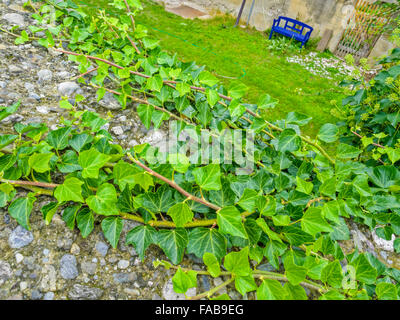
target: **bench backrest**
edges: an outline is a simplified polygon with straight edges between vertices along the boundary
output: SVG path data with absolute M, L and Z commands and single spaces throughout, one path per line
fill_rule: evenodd
M 288 17 L 279 16 L 278 21 L 278 26 L 290 31 L 303 35 L 309 31 L 313 31 L 312 27 L 304 23 Z

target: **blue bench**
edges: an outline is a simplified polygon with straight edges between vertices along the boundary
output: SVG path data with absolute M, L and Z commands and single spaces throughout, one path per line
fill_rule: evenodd
M 274 32 L 281 34 L 299 41 L 302 43 L 302 48 L 306 44 L 309 39 L 313 29 L 312 27 L 306 24 L 291 18 L 280 16 L 279 15 L 279 19 L 274 19 L 274 21 L 269 38 L 270 40 Z

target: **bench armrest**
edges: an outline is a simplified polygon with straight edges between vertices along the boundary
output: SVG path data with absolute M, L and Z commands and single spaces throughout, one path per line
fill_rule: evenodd
M 279 23 L 279 19 L 274 19 L 273 23 L 273 27 L 277 26 Z

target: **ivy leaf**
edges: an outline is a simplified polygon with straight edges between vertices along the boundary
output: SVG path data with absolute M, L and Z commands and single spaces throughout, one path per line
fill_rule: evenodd
M 132 244 L 139 255 L 140 258 L 143 262 L 144 256 L 146 250 L 151 244 L 156 242 L 157 232 L 153 227 L 146 225 L 138 226 L 133 229 L 129 231 L 126 237 L 126 244 Z
M 185 224 L 192 221 L 193 217 L 193 213 L 188 205 L 184 202 L 180 203 L 178 203 L 173 206 L 169 209 L 167 214 L 171 217 L 177 228 L 178 227 L 184 227 Z
M 333 228 L 326 221 L 323 217 L 322 214 L 321 209 L 319 208 L 310 207 L 305 213 L 301 221 L 301 226 L 304 231 L 310 234 L 311 234 L 314 238 L 317 233 L 322 232 L 332 232 Z
M 91 233 L 94 228 L 94 218 L 93 213 L 87 208 L 83 208 L 76 216 L 76 220 L 78 228 L 80 231 L 83 238 L 85 238 Z
M 115 250 L 117 247 L 123 227 L 124 223 L 124 221 L 119 217 L 108 217 L 104 219 L 103 219 L 101 224 L 102 230 L 106 238 Z
M 69 144 L 75 151 L 79 152 L 86 146 L 93 141 L 93 137 L 92 136 L 85 133 L 81 133 L 83 134 L 80 134 L 73 136 L 69 142 Z
M 271 240 L 274 240 L 279 242 L 282 243 L 282 241 L 278 234 L 272 231 L 267 224 L 263 218 L 258 218 L 256 221 L 257 223 L 261 228 L 264 233 L 266 233 Z
M 137 180 L 135 177 L 137 173 L 140 173 L 140 170 L 135 167 L 131 164 L 121 160 L 114 166 L 113 170 L 114 182 L 118 185 L 120 190 L 124 190 L 127 184 L 130 190 L 137 184 Z
M 192 270 L 185 272 L 179 267 L 172 279 L 173 287 L 174 291 L 177 293 L 183 294 L 187 292 L 188 289 L 195 287 L 197 287 L 197 274 L 196 272 Z
M 256 206 L 256 202 L 259 196 L 258 195 L 256 191 L 251 189 L 246 188 L 244 191 L 242 196 L 237 204 L 243 209 L 248 212 L 250 213 L 254 212 Z
M 257 292 L 257 300 L 284 300 L 286 296 L 285 290 L 282 286 L 279 281 L 275 280 L 268 279 L 264 279 L 261 285 L 258 287 Z
M 238 252 L 232 252 L 225 256 L 224 261 L 224 265 L 225 269 L 231 272 L 236 276 L 246 276 L 250 275 L 251 271 L 251 270 L 248 257 L 249 255 L 249 249 L 250 248 L 246 247 L 244 248 Z
M 114 185 L 107 183 L 103 183 L 98 189 L 96 195 L 88 197 L 86 200 L 86 202 L 91 210 L 98 214 L 107 216 L 114 215 L 118 215 L 118 210 L 116 206 L 117 201 L 117 195 Z
M 314 237 L 310 235 L 311 234 L 305 232 L 301 229 L 296 227 L 290 226 L 286 226 L 288 227 L 284 227 L 283 232 L 284 236 L 288 239 L 289 243 L 294 246 L 298 246 L 305 243 L 314 241 Z
M 320 296 L 319 300 L 344 300 L 345 298 L 345 296 L 340 293 L 336 290 L 331 290 Z
M 55 189 L 54 194 L 55 197 L 58 201 L 60 203 L 68 201 L 80 202 L 84 203 L 84 200 L 82 196 L 82 190 L 81 186 L 83 185 L 83 181 L 73 177 L 70 177 L 65 180 L 63 184 L 59 186 Z
M 59 203 L 57 202 L 51 202 L 41 208 L 41 211 L 43 215 L 44 220 L 46 225 L 49 225 L 55 213 L 56 213 L 59 206 Z
M 206 165 L 208 166 L 195 168 L 192 173 L 195 178 L 196 182 L 202 189 L 207 190 L 220 190 L 221 188 L 221 183 L 220 178 L 221 174 L 219 165 L 215 164 Z
M 66 223 L 67 227 L 71 229 L 72 231 L 75 227 L 75 225 L 76 217 L 77 213 L 81 207 L 81 205 L 76 205 L 72 206 L 65 208 L 62 214 L 62 218 L 65 223 Z
M 47 136 L 47 142 L 58 151 L 62 150 L 68 147 L 69 141 L 69 135 L 71 132 L 71 127 L 64 127 L 50 132 Z
M 296 177 L 297 186 L 296 190 L 303 193 L 310 195 L 313 189 L 313 184 L 312 182 L 308 182 L 304 180 L 297 176 Z
M 305 280 L 308 271 L 306 267 L 295 265 L 293 255 L 290 255 L 284 260 L 285 274 L 289 281 L 293 286 L 297 286 L 298 285 Z
M 82 173 L 82 178 L 92 178 L 97 179 L 99 174 L 99 170 L 111 159 L 111 157 L 102 153 L 101 153 L 94 148 L 90 148 L 92 149 L 81 152 L 78 159 L 79 165 L 83 168 Z
M 176 89 L 179 93 L 180 97 L 183 97 L 185 94 L 190 93 L 191 89 L 190 85 L 184 82 L 178 82 L 176 85 Z
M 328 124 L 324 124 L 320 129 L 318 133 L 318 139 L 324 142 L 328 143 L 332 143 L 338 140 L 339 136 L 339 130 L 337 126 L 333 124 L 327 123 Z
M 189 236 L 189 240 L 187 249 L 189 253 L 194 253 L 197 257 L 202 258 L 206 252 L 213 254 L 219 261 L 225 256 L 227 248 L 226 239 L 217 229 L 205 228 L 196 228 L 190 231 Z
M 232 82 L 229 88 L 228 93 L 229 96 L 234 99 L 241 99 L 246 93 L 248 89 L 249 88 L 242 83 L 240 82 Z
M 355 269 L 356 273 L 356 279 L 367 284 L 373 284 L 375 281 L 377 276 L 377 272 L 375 268 L 373 267 L 365 256 L 364 254 L 360 254 L 355 260 L 350 263 Z
M 242 222 L 242 218 L 240 212 L 235 206 L 229 206 L 222 209 L 217 212 L 217 222 L 221 232 L 229 234 L 233 236 L 237 236 L 245 239 L 249 238 Z
M 238 292 L 243 296 L 248 292 L 254 291 L 257 290 L 257 286 L 254 279 L 252 275 L 247 275 L 249 276 L 241 276 L 235 277 L 235 287 Z
M 262 196 L 257 198 L 256 202 L 256 206 L 260 213 L 261 214 L 265 216 L 274 216 L 276 213 L 276 201 L 274 197 L 270 196 Z
M 309 123 L 309 121 L 313 118 L 306 116 L 306 115 L 295 112 L 292 112 L 288 113 L 287 117 L 285 120 L 286 124 L 294 124 L 299 126 L 303 126 Z
M 274 99 L 268 94 L 265 94 L 261 96 L 258 101 L 258 108 L 263 110 L 268 109 L 273 109 L 278 104 L 278 100 Z
M 282 152 L 283 153 L 287 151 L 291 152 L 299 150 L 301 146 L 301 141 L 300 137 L 296 134 L 295 130 L 291 129 L 285 129 L 281 134 L 279 137 L 278 146 L 278 151 Z
M 148 130 L 150 129 L 152 116 L 154 111 L 154 106 L 150 105 L 140 104 L 137 108 L 137 112 L 142 122 Z
M 295 286 L 288 282 L 286 284 L 285 282 L 284 288 L 286 292 L 286 300 L 308 300 L 308 297 L 306 293 L 304 288 L 300 285 L 297 285 Z
M 50 168 L 49 164 L 50 160 L 54 155 L 54 153 L 36 153 L 32 155 L 29 158 L 28 162 L 30 167 L 37 172 L 42 173 L 43 173 L 50 170 Z
M 204 71 L 199 75 L 199 79 L 198 77 L 200 83 L 210 87 L 212 87 L 218 83 L 219 81 L 218 79 L 209 72 L 208 71 Z
M 153 91 L 160 92 L 163 86 L 163 81 L 162 77 L 158 74 L 154 76 L 149 78 L 148 77 L 146 88 L 147 89 L 151 91 Z
M 71 173 L 73 172 L 82 170 L 82 169 L 78 162 L 78 157 L 76 153 L 72 150 L 67 150 L 61 158 L 61 162 L 57 164 L 57 168 L 63 173 Z
M 29 218 L 31 214 L 33 207 L 33 205 L 36 200 L 36 198 L 31 195 L 27 195 L 29 197 L 19 198 L 12 202 L 8 208 L 8 211 L 11 217 L 15 219 L 16 219 L 17 223 L 26 229 L 28 230 L 32 229 L 30 227 Z
M 186 229 L 182 228 L 178 228 L 173 230 L 160 230 L 157 234 L 157 242 L 160 247 L 171 261 L 172 263 L 176 265 L 181 262 L 186 247 L 188 242 L 188 235 Z
M 376 294 L 379 300 L 398 300 L 397 289 L 396 291 L 396 286 L 391 283 L 382 282 L 377 285 L 375 290 L 376 292 Z
M 174 154 L 169 154 L 167 159 L 169 160 L 167 161 L 171 164 L 175 171 L 182 173 L 186 173 L 190 165 L 190 163 L 189 159 L 186 155 L 182 154 L 178 154 L 176 153 Z
M 331 177 L 333 178 L 328 179 L 322 183 L 320 187 L 319 188 L 319 192 L 324 195 L 328 196 L 333 199 L 336 199 L 336 177 Z
M 221 273 L 220 264 L 218 260 L 215 256 L 215 255 L 209 252 L 205 252 L 203 256 L 203 261 L 206 266 L 207 266 L 207 270 L 211 275 L 211 276 L 215 278 L 219 276 Z
M 1 121 L 10 115 L 16 112 L 18 109 L 21 103 L 20 101 L 19 101 L 8 107 L 0 107 L 0 121 Z
M 335 261 L 331 262 L 322 269 L 321 276 L 321 281 L 327 284 L 328 284 L 334 288 L 341 288 L 342 286 L 343 277 L 342 268 L 339 261 L 335 260 Z
M 211 107 L 214 107 L 216 103 L 220 100 L 220 97 L 217 91 L 212 89 L 206 89 L 205 93 L 206 95 L 207 101 Z
M 337 157 L 343 159 L 350 159 L 358 157 L 358 156 L 362 151 L 357 148 L 347 144 L 342 143 L 341 142 L 337 148 Z
M 16 135 L 11 135 L 7 134 L 5 135 L 0 135 L 0 150 L 9 145 L 19 137 Z

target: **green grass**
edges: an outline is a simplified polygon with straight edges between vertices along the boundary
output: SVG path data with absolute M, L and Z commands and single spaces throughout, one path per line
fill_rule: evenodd
M 279 100 L 279 105 L 269 113 L 272 120 L 285 118 L 288 112 L 293 111 L 305 114 L 313 118 L 309 125 L 303 128 L 306 134 L 315 136 L 322 124 L 329 122 L 337 122 L 330 114 L 331 100 L 341 100 L 341 96 L 335 82 L 312 74 L 299 65 L 286 62 L 286 57 L 267 50 L 268 42 L 268 35 L 251 28 L 233 28 L 235 19 L 227 15 L 218 16 L 210 20 L 187 20 L 165 11 L 163 7 L 148 1 L 142 1 L 146 4 L 144 10 L 136 17 L 136 21 L 148 27 L 151 34 L 161 40 L 161 44 L 165 50 L 171 53 L 177 53 L 179 58 L 184 61 L 194 61 L 200 65 L 206 65 L 209 70 L 220 76 L 224 83 L 228 84 L 231 80 L 224 77 L 238 78 L 250 88 L 246 98 L 247 102 L 256 103 L 260 95 L 267 93 Z M 84 0 L 83 2 L 96 4 L 98 6 L 108 2 L 104 0 Z M 302 89 L 301 95 L 297 92 Z

